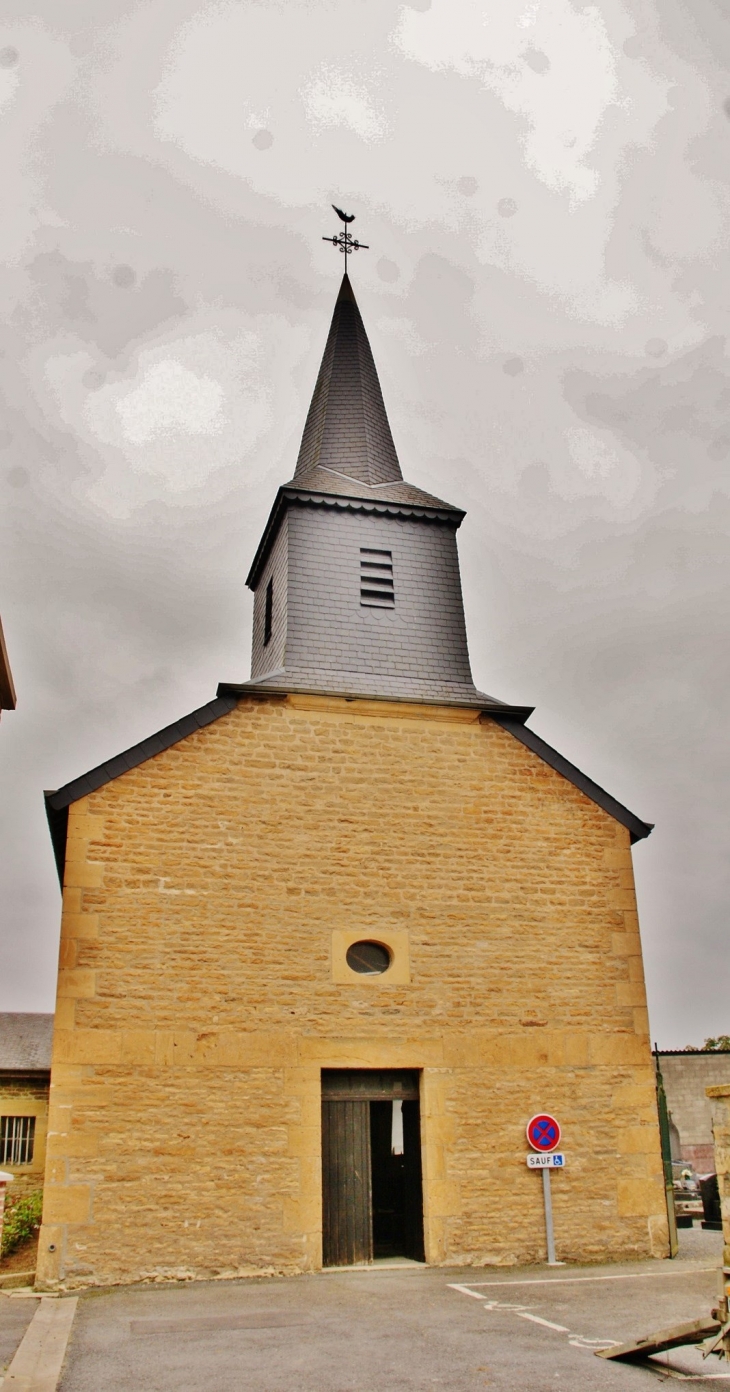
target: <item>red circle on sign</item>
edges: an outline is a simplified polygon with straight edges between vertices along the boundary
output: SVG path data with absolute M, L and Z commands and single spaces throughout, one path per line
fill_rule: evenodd
M 531 1118 L 527 1126 L 526 1131 L 528 1141 L 535 1151 L 546 1153 L 555 1149 L 559 1146 L 561 1137 L 561 1128 L 556 1119 L 548 1114 L 537 1114 Z

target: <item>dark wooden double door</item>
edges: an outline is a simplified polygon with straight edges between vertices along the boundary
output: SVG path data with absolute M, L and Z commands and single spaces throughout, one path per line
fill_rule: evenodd
M 424 1261 L 419 1084 L 419 1073 L 401 1070 L 322 1070 L 323 1247 L 324 1266 L 349 1265 L 380 1257 L 403 1256 Z M 402 1110 L 402 1154 L 393 1153 L 394 1103 Z

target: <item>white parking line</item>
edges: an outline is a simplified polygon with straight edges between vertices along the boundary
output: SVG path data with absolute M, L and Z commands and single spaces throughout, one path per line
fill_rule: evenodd
M 516 1312 L 518 1317 L 522 1318 L 543 1326 L 560 1332 L 569 1333 L 569 1329 L 566 1327 L 527 1312 Z
M 478 1288 L 514 1285 L 548 1285 L 636 1279 L 667 1278 L 716 1272 L 718 1268 L 714 1266 L 710 1268 L 693 1268 L 668 1271 L 652 1271 L 636 1273 L 623 1273 L 595 1276 L 542 1278 L 532 1278 L 523 1280 L 487 1281 L 476 1281 L 465 1284 L 455 1284 L 449 1283 L 451 1288 L 470 1294 Z
M 485 1299 L 481 1292 L 486 1287 L 523 1286 L 565 1284 L 587 1281 L 634 1279 L 644 1275 L 690 1275 L 686 1270 L 663 1273 L 626 1273 L 619 1275 L 592 1277 L 532 1279 L 520 1281 L 457 1283 L 448 1283 L 448 1288 L 481 1301 L 484 1309 L 488 1311 L 509 1313 L 538 1325 L 567 1335 L 569 1346 L 589 1352 L 616 1344 L 616 1339 L 590 1337 L 571 1332 L 568 1328 L 534 1314 L 527 1307 L 490 1298 Z M 709 1372 L 687 1373 L 670 1367 L 665 1363 L 652 1361 L 651 1369 L 662 1377 L 689 1382 L 704 1383 L 711 1381 L 730 1381 L 730 1372 Z M 706 1272 L 714 1272 L 716 1267 L 691 1269 Z

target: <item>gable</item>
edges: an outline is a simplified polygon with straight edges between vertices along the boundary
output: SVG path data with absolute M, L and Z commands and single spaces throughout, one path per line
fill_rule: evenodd
M 263 685 L 257 688 L 220 688 L 222 695 L 141 742 L 58 789 L 45 794 L 46 808 L 60 882 L 63 884 L 69 806 L 75 802 L 176 744 L 235 709 L 241 699 L 286 701 L 288 693 L 280 688 L 268 689 Z M 649 835 L 653 827 L 638 817 L 528 728 L 524 722 L 530 708 L 504 708 L 500 710 L 489 708 L 481 712 L 481 720 L 494 721 L 617 821 L 629 830 L 632 843 Z M 379 704 L 406 708 L 407 702 L 352 701 L 342 695 L 345 707 L 361 706 L 376 709 Z

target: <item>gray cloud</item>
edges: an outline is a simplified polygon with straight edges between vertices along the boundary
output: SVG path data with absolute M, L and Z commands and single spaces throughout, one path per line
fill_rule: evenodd
M 161 8 L 82 0 L 70 22 L 42 0 L 30 24 L 20 4 L 0 32 L 0 109 L 7 170 L 0 242 L 0 606 L 18 688 L 19 709 L 1 722 L 4 788 L 0 850 L 5 1008 L 50 1008 L 60 907 L 40 795 L 211 697 L 218 680 L 247 676 L 250 608 L 243 580 L 278 482 L 290 476 L 343 260 L 320 239 L 333 231 L 332 201 L 357 213 L 356 231 L 370 246 L 352 267 L 405 473 L 421 486 L 469 508 L 460 544 L 474 670 L 483 689 L 537 706 L 533 726 L 657 828 L 635 854 L 652 1020 L 659 1041 L 675 1045 L 727 1030 L 727 613 L 730 439 L 727 268 L 730 25 L 719 4 L 577 7 L 564 0 L 496 7 L 487 26 L 476 0 L 375 0 L 357 13 L 319 1 L 297 8 L 269 0 L 247 6 L 176 0 Z

